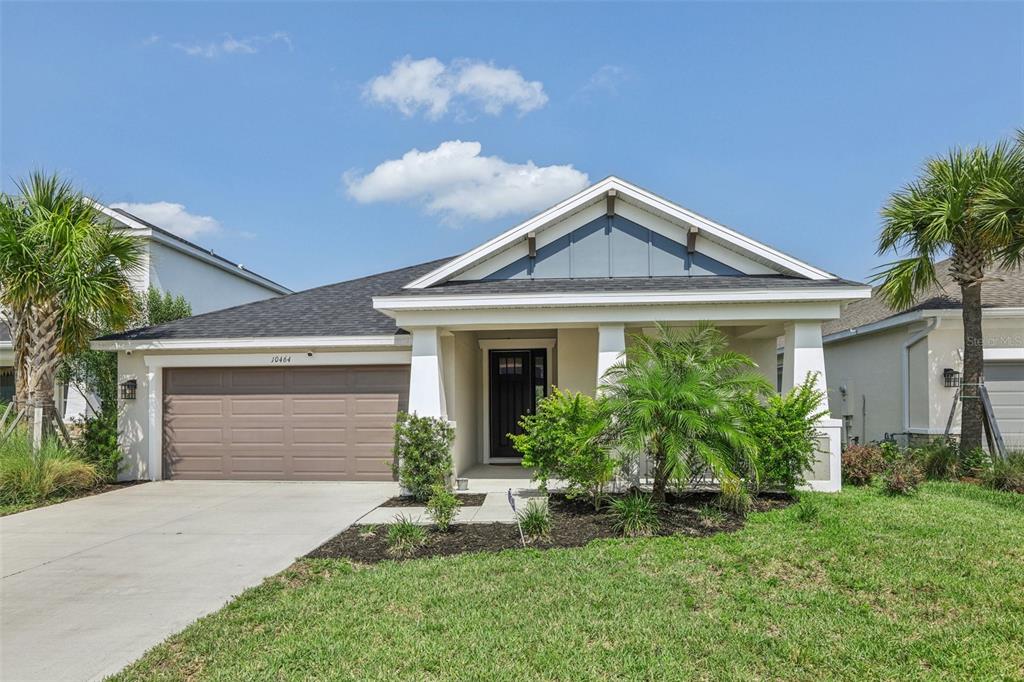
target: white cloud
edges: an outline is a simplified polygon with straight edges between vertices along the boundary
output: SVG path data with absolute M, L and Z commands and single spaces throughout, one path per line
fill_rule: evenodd
M 487 220 L 506 215 L 540 210 L 556 203 L 589 185 L 588 175 L 568 165 L 538 166 L 531 161 L 520 164 L 508 162 L 496 156 L 482 156 L 480 142 L 454 140 L 441 143 L 436 149 L 425 151 L 413 149 L 398 159 L 385 161 L 365 175 L 350 171 L 343 176 L 349 196 L 361 203 L 408 201 L 421 201 L 428 212 L 440 214 L 452 219 L 465 218 Z
M 618 86 L 627 79 L 627 75 L 626 70 L 621 66 L 607 64 L 602 66 L 592 74 L 587 83 L 583 86 L 582 91 L 586 92 L 603 91 L 613 95 L 618 95 Z
M 412 116 L 424 109 L 429 118 L 438 119 L 453 106 L 461 112 L 472 104 L 492 115 L 499 115 L 506 108 L 516 108 L 521 115 L 544 106 L 548 100 L 540 81 L 527 81 L 517 70 L 510 68 L 499 68 L 491 64 L 473 60 L 456 60 L 447 65 L 433 57 L 417 60 L 407 56 L 393 63 L 389 73 L 374 78 L 365 85 L 364 96 L 376 103 L 393 106 L 406 116 Z
M 110 204 L 110 208 L 121 209 L 157 226 L 167 230 L 185 238 L 191 238 L 201 235 L 215 233 L 221 230 L 221 223 L 213 217 L 197 215 L 188 212 L 183 204 L 162 201 L 150 203 L 139 203 L 119 202 Z
M 173 43 L 172 46 L 190 56 L 201 57 L 211 59 L 224 54 L 256 54 L 262 47 L 274 43 L 282 43 L 290 50 L 294 47 L 288 33 L 278 31 L 268 35 L 259 35 L 242 38 L 236 38 L 230 34 L 225 34 L 221 40 L 202 43 Z

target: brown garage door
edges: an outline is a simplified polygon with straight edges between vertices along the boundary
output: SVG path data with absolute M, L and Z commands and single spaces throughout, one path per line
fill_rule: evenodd
M 164 477 L 181 479 L 391 480 L 393 428 L 397 412 L 407 408 L 408 366 L 359 366 L 351 367 L 253 368 L 177 368 L 164 370 Z

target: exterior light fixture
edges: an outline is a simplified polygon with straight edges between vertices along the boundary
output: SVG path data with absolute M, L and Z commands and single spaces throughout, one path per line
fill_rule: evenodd
M 134 379 L 130 379 L 120 384 L 120 394 L 122 399 L 131 400 L 136 399 L 137 391 L 137 380 Z
M 951 368 L 945 368 L 943 371 L 943 381 L 944 387 L 950 388 L 953 387 L 959 387 L 961 383 L 961 373 Z

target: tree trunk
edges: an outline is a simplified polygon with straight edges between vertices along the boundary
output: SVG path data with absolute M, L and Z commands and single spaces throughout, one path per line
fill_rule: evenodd
M 981 282 L 976 281 L 972 283 L 960 283 L 963 303 L 962 314 L 964 333 L 964 352 L 961 395 L 962 397 L 961 448 L 966 451 L 982 448 L 983 410 L 980 398 L 979 386 L 983 380 L 983 354 L 984 348 L 982 322 L 981 291 L 982 287 Z
M 655 453 L 652 458 L 655 462 L 655 468 L 652 492 L 652 498 L 655 503 L 662 504 L 665 502 L 668 477 L 668 466 L 667 459 L 663 453 Z
M 41 437 L 52 431 L 51 419 L 57 415 L 54 399 L 54 386 L 57 368 L 60 360 L 58 316 L 53 304 L 33 305 L 22 319 L 28 342 L 25 354 L 26 414 L 30 421 L 30 431 L 33 435 L 33 443 L 36 448 L 40 445 Z

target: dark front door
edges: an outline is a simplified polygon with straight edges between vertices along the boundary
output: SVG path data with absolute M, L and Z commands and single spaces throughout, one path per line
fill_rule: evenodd
M 523 432 L 518 423 L 522 416 L 534 413 L 538 400 L 546 395 L 547 378 L 546 353 L 544 349 L 524 350 L 490 350 L 489 362 L 490 458 L 521 458 L 513 448 L 509 435 Z

